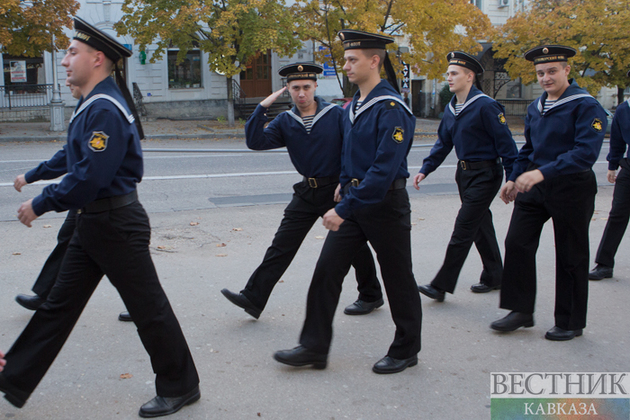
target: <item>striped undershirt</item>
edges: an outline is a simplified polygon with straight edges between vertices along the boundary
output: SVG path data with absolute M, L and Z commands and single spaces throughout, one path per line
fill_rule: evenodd
M 464 103 L 460 103 L 462 104 L 456 104 L 455 107 L 455 114 L 457 117 L 461 111 L 464 105 Z
M 357 100 L 355 107 L 355 113 L 362 105 L 362 101 Z
M 545 114 L 556 102 L 556 100 L 551 100 L 547 99 L 544 104 L 543 110 L 543 114 Z
M 306 116 L 302 117 L 302 120 L 308 134 L 311 131 L 314 117 L 314 115 L 309 115 L 311 116 Z

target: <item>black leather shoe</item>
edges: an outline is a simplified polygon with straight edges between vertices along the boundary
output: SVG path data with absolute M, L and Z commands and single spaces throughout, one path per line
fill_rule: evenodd
M 46 300 L 37 295 L 30 296 L 23 294 L 18 294 L 15 298 L 16 302 L 25 308 L 31 310 L 37 310 Z
M 132 322 L 132 318 L 129 312 L 125 311 L 123 312 L 121 312 L 118 317 L 118 320 L 124 322 Z
M 430 298 L 431 298 L 439 302 L 443 302 L 445 298 L 445 292 L 442 291 L 437 289 L 430 284 L 426 284 L 428 285 L 422 285 L 418 286 L 418 288 L 419 292 Z
M 508 315 L 501 319 L 491 323 L 490 328 L 497 331 L 508 332 L 513 331 L 521 327 L 529 328 L 534 326 L 533 314 L 529 314 L 512 311 Z
M 228 300 L 237 306 L 242 308 L 250 315 L 256 319 L 258 319 L 261 314 L 262 310 L 253 305 L 249 299 L 241 293 L 236 294 L 225 288 L 220 291 Z
M 554 341 L 567 341 L 580 336 L 584 333 L 582 329 L 576 330 L 565 330 L 555 326 L 544 335 L 546 339 Z
M 18 389 L 8 382 L 1 372 L 0 374 L 0 392 L 6 393 L 5 394 L 4 398 L 17 408 L 22 408 L 26 402 L 30 395 Z
M 479 284 L 472 285 L 470 288 L 473 293 L 486 293 L 490 292 L 494 290 L 499 290 L 501 286 L 499 285 L 493 286 L 489 286 L 485 284 L 481 283 L 477 283 Z
M 374 302 L 366 302 L 359 299 L 352 304 L 348 306 L 343 310 L 346 315 L 365 315 L 370 313 L 374 310 L 383 306 L 384 302 L 382 298 Z
M 145 418 L 157 417 L 172 414 L 178 411 L 186 405 L 192 404 L 200 399 L 200 391 L 198 386 L 191 391 L 180 397 L 165 397 L 157 396 L 140 407 L 139 416 Z
M 389 356 L 384 357 L 376 363 L 374 365 L 372 369 L 374 373 L 383 374 L 388 374 L 397 373 L 402 371 L 409 367 L 417 365 L 418 361 L 417 354 L 411 357 L 406 359 L 396 359 Z
M 598 264 L 597 265 L 589 274 L 589 280 L 601 280 L 607 278 L 612 278 L 613 276 L 613 269 L 612 267 L 608 267 Z
M 327 365 L 327 354 L 316 353 L 307 349 L 303 346 L 299 346 L 289 350 L 282 350 L 275 352 L 273 356 L 276 361 L 292 366 L 305 366 L 312 365 L 314 369 L 325 369 Z

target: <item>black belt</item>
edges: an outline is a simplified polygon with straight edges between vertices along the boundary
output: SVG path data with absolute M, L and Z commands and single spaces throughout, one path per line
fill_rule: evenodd
M 402 189 L 406 188 L 407 181 L 404 177 L 400 179 L 396 179 L 390 186 L 388 190 L 388 191 Z M 344 193 L 345 195 L 348 191 L 351 186 L 358 187 L 362 180 L 357 179 L 353 177 L 349 183 L 344 186 Z
M 103 212 L 123 207 L 132 204 L 138 200 L 137 190 L 134 191 L 125 195 L 112 197 L 96 200 L 90 203 L 86 204 L 83 208 L 78 211 L 78 213 L 96 213 Z
M 479 161 L 472 162 L 460 160 L 457 165 L 463 170 L 472 170 L 481 169 L 494 166 L 501 163 L 500 157 L 493 160 Z
M 311 177 L 303 177 L 303 181 L 307 183 L 310 188 L 317 188 L 326 186 L 334 183 L 338 183 L 339 182 L 339 178 L 338 176 L 336 177 L 321 177 L 317 178 Z

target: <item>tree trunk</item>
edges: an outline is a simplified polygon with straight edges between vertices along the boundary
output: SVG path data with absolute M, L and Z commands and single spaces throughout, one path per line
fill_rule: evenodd
M 232 77 L 226 77 L 227 83 L 228 102 L 227 115 L 228 126 L 233 128 L 235 124 L 234 111 L 233 85 Z

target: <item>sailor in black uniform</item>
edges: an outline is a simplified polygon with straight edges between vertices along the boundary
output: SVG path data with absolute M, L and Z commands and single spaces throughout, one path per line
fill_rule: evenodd
M 60 183 L 46 186 L 40 195 L 22 204 L 18 211 L 19 221 L 30 227 L 32 221 L 47 211 L 77 210 L 76 226 L 56 282 L 47 299 L 37 310 L 28 324 L 6 355 L 6 366 L 0 377 L 0 389 L 14 406 L 22 408 L 58 354 L 102 277 L 106 275 L 119 292 L 137 327 L 138 333 L 149 355 L 156 378 L 156 397 L 140 408 L 139 416 L 152 417 L 170 414 L 199 399 L 199 379 L 189 348 L 170 304 L 161 286 L 150 255 L 150 227 L 148 217 L 137 197 L 136 185 L 142 179 L 143 165 L 139 131 L 135 124 L 129 92 L 122 93 L 110 75 L 119 59 L 130 56 L 131 52 L 106 34 L 79 18 L 75 18 L 75 35 L 62 62 L 67 71 L 68 81 L 79 88 L 83 96 L 71 118 L 65 150 L 67 173 Z
M 599 245 L 595 260 L 596 266 L 589 274 L 589 280 L 600 280 L 613 277 L 613 269 L 615 262 L 615 255 L 626 230 L 630 219 L 630 158 L 626 153 L 630 140 L 630 103 L 628 99 L 617 107 L 612 123 L 609 152 L 607 156 L 608 166 L 607 178 L 610 183 L 614 183 L 613 200 L 604 232 Z M 627 76 L 630 77 L 630 71 Z
M 526 60 L 533 61 L 539 83 L 545 92 L 529 106 L 525 124 L 525 145 L 521 148 L 509 179 L 501 190 L 501 197 L 506 204 L 515 200 L 514 208 L 505 243 L 505 256 L 500 307 L 511 311 L 507 316 L 492 323 L 491 328 L 498 331 L 512 331 L 522 327 L 532 327 L 536 292 L 536 253 L 544 224 L 551 218 L 553 222 L 556 256 L 556 276 L 555 326 L 546 333 L 545 338 L 557 341 L 569 340 L 581 335 L 586 324 L 588 291 L 589 241 L 589 226 L 593 213 L 597 184 L 592 168 L 600 152 L 607 123 L 605 111 L 598 102 L 572 79 L 567 79 L 571 68 L 566 61 L 576 53 L 573 48 L 555 45 L 536 47 L 525 54 Z
M 441 164 L 454 147 L 459 160 L 456 172 L 456 180 L 462 204 L 458 214 L 442 267 L 430 284 L 418 286 L 421 293 L 440 302 L 444 300 L 446 292 L 453 293 L 460 273 L 470 249 L 474 241 L 483 263 L 483 269 L 479 283 L 471 286 L 471 290 L 476 293 L 485 293 L 500 288 L 502 272 L 502 261 L 489 207 L 499 191 L 503 178 L 503 171 L 509 178 L 517 152 L 517 148 L 506 122 L 503 106 L 474 86 L 483 73 L 483 67 L 475 58 L 463 52 L 456 51 L 448 54 L 449 65 L 447 75 L 450 91 L 455 94 L 446 109 L 438 130 L 438 138 L 428 157 L 424 159 L 422 168 L 414 178 L 414 187 L 419 190 L 419 183 Z
M 296 63 L 285 66 L 278 71 L 280 75 L 287 78 L 287 87 L 275 92 L 260 103 L 245 125 L 247 147 L 254 150 L 268 150 L 285 146 L 297 171 L 303 176 L 302 181 L 294 185 L 294 196 L 284 212 L 284 217 L 262 262 L 252 275 L 244 289 L 238 295 L 225 288 L 221 291 L 225 297 L 257 319 L 265 307 L 273 289 L 291 263 L 304 239 L 317 219 L 335 206 L 335 191 L 339 184 L 339 174 L 341 170 L 341 151 L 343 136 L 343 109 L 337 105 L 331 104 L 316 96 L 317 76 L 324 70 L 321 66 L 310 63 Z M 359 315 L 366 314 L 383 305 L 382 293 L 376 274 L 375 264 L 369 247 L 365 244 L 352 262 L 356 271 L 359 293 L 358 300 L 346 308 L 345 313 L 349 315 Z M 295 105 L 291 110 L 280 113 L 265 129 L 267 110 L 285 90 L 289 91 Z
M 405 182 L 408 177 L 407 157 L 414 136 L 415 118 L 405 104 L 397 90 L 396 77 L 386 52 L 386 44 L 393 42 L 391 37 L 351 30 L 343 30 L 338 34 L 343 41 L 346 62 L 344 68 L 350 81 L 358 85 L 359 89 L 345 113 L 341 179 L 342 200 L 324 215 L 324 226 L 330 230 L 323 247 L 313 275 L 307 301 L 306 318 L 297 348 L 275 352 L 274 358 L 279 362 L 294 366 L 312 365 L 320 369 L 325 368 L 332 337 L 332 325 L 343 281 L 358 250 L 369 241 L 376 252 L 396 329 L 393 341 L 386 355 L 372 367 L 375 373 L 395 373 L 417 364 L 417 354 L 420 350 L 422 310 L 412 269 L 410 234 L 410 204 Z M 380 69 L 384 64 L 389 81 L 380 79 Z

